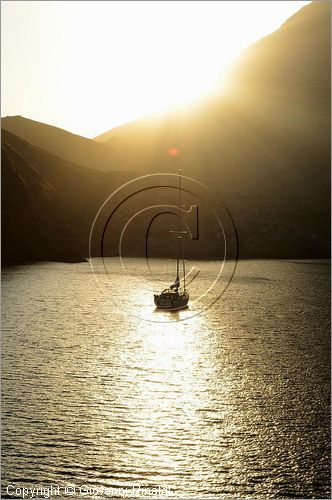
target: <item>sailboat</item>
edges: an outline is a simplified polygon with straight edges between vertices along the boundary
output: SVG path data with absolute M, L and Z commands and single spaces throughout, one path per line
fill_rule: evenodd
M 176 277 L 173 283 L 159 294 L 154 294 L 154 302 L 157 308 L 172 311 L 186 308 L 189 300 L 189 294 L 186 289 L 185 276 L 185 267 L 184 252 L 183 237 L 187 232 L 181 230 L 182 217 L 181 216 L 181 168 L 179 171 L 179 193 L 178 206 L 179 214 L 177 231 L 175 231 L 177 235 L 177 248 L 176 271 Z M 180 248 L 182 242 L 182 253 L 183 287 L 181 287 L 180 272 Z

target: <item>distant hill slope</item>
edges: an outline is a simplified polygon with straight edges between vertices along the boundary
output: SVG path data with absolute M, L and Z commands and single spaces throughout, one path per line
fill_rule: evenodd
M 267 98 L 287 101 L 294 108 L 303 106 L 308 107 L 315 113 L 328 113 L 330 109 L 326 108 L 330 99 L 331 56 L 331 5 L 330 1 L 315 1 L 303 8 L 284 23 L 280 28 L 243 51 L 242 55 L 234 65 L 229 82 L 234 92 L 239 92 L 251 99 L 254 95 L 258 99 L 262 92 Z
M 88 240 L 90 228 L 94 217 L 104 199 L 117 187 L 128 179 L 128 175 L 114 172 L 100 172 L 73 164 L 32 145 L 3 129 L 1 147 L 2 169 L 1 183 L 2 189 L 2 262 L 4 264 L 44 260 L 69 261 L 79 261 L 88 256 Z
M 77 135 L 53 126 L 42 123 L 19 116 L 9 116 L 1 119 L 1 127 L 6 130 L 34 145 L 46 150 L 51 153 L 74 163 L 98 170 L 102 170 L 106 171 L 115 169 L 113 154 L 111 150 L 93 140 Z

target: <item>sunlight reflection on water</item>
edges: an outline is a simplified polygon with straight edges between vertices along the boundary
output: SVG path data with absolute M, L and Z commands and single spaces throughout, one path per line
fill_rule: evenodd
M 128 305 L 128 294 L 140 292 L 128 286 L 128 281 L 116 275 L 118 284 L 108 296 L 95 282 L 88 264 L 73 265 L 46 263 L 9 269 L 3 273 L 3 463 L 3 483 L 34 485 L 53 482 L 110 486 L 170 486 L 175 496 L 181 498 L 198 497 L 278 497 L 282 496 L 327 497 L 330 489 L 329 448 L 329 267 L 323 263 L 269 262 L 240 262 L 236 278 L 222 299 L 205 314 L 181 321 L 185 311 L 171 313 L 174 321 L 158 323 L 138 319 L 137 315 L 124 314 L 122 306 L 148 309 L 147 317 L 155 317 L 151 294 L 145 293 L 143 303 Z M 136 271 L 141 273 L 140 261 L 136 260 Z

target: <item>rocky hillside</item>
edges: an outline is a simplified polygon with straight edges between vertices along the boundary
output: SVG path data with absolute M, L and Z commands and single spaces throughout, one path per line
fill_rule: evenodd
M 1 150 L 2 164 L 2 264 L 42 260 L 79 261 L 88 256 L 88 241 L 91 224 L 96 213 L 104 199 L 117 187 L 128 179 L 128 175 L 115 172 L 104 173 L 75 165 L 26 142 L 7 131 L 3 130 Z

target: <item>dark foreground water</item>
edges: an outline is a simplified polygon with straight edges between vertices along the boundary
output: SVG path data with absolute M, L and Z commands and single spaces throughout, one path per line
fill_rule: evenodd
M 115 265 L 112 271 L 117 281 L 108 295 L 98 286 L 88 263 L 74 264 L 45 263 L 8 269 L 3 272 L 2 299 L 2 410 L 3 422 L 2 497 L 51 498 L 113 498 L 127 496 L 158 496 L 222 498 L 254 497 L 259 498 L 330 498 L 330 385 L 329 266 L 327 262 L 279 261 L 239 262 L 234 280 L 220 300 L 204 314 L 189 318 L 188 311 L 179 312 L 169 323 L 167 313 L 155 314 L 151 294 L 144 292 L 142 301 L 128 302 L 133 289 L 139 295 L 139 287 L 133 288 Z M 143 262 L 134 259 L 134 270 L 139 275 Z

